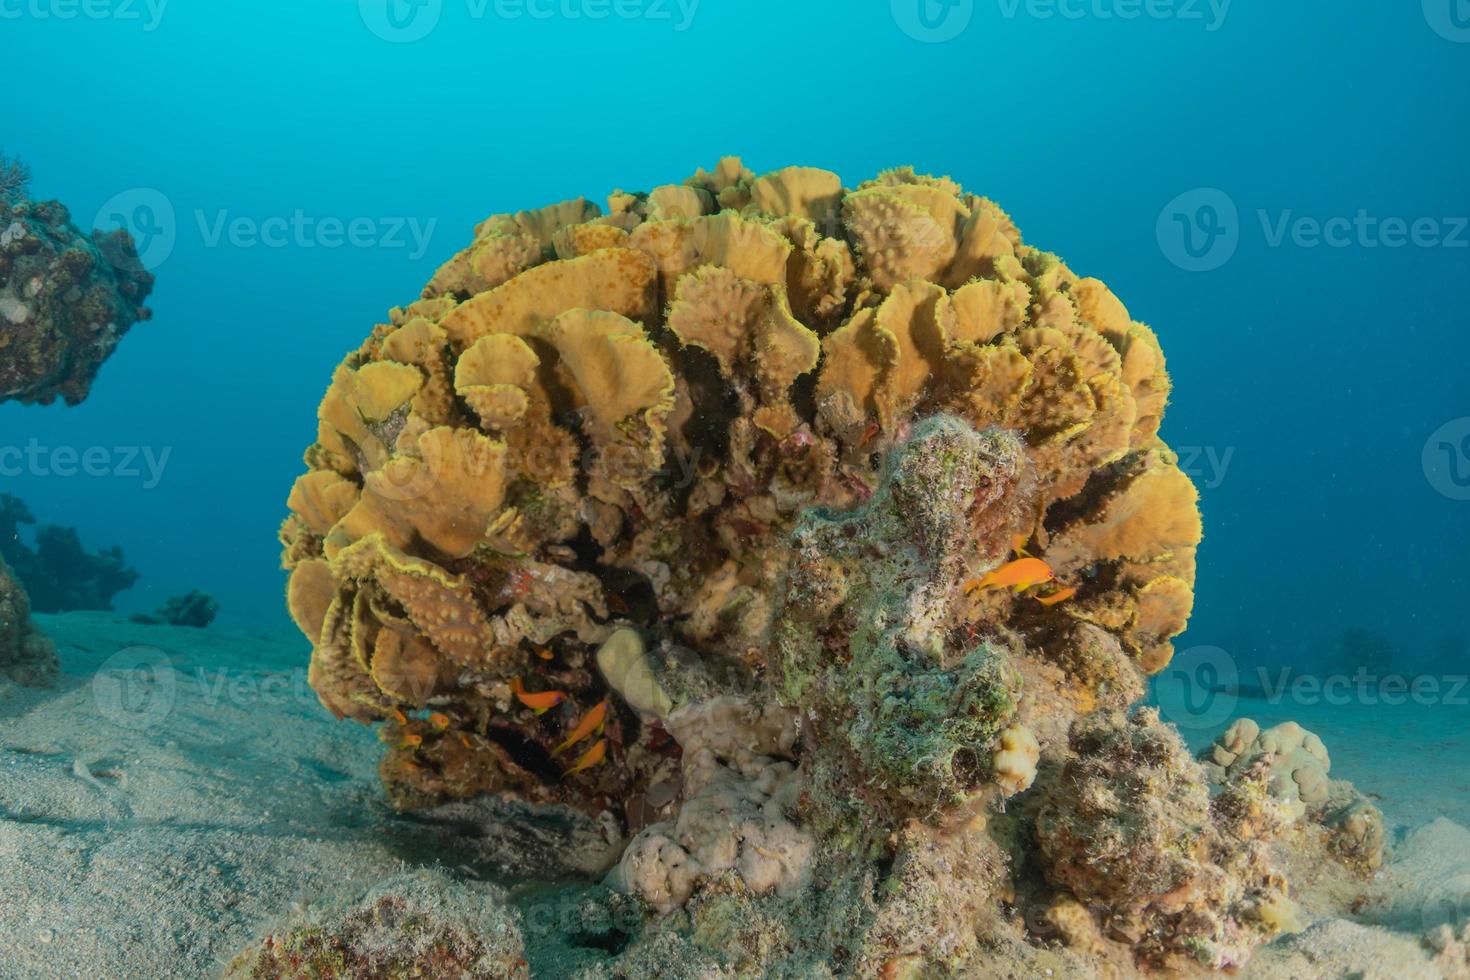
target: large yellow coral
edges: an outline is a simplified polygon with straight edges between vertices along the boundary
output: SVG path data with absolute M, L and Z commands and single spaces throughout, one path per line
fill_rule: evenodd
M 757 177 L 733 158 L 678 185 L 610 196 L 607 213 L 582 199 L 488 220 L 411 305 L 396 310 L 336 371 L 283 530 L 291 612 L 314 646 L 312 684 L 338 715 L 389 721 L 393 756 L 383 771 L 401 802 L 500 788 L 574 802 L 616 800 L 647 784 L 664 751 L 655 726 L 620 704 L 607 724 L 608 762 L 564 779 L 553 751 L 576 721 L 609 693 L 594 652 L 620 623 L 759 674 L 767 665 L 774 588 L 793 559 L 787 534 L 805 508 L 853 509 L 873 494 L 885 452 L 904 441 L 916 420 L 941 413 L 1019 434 L 1028 464 L 1026 515 L 1014 527 L 978 529 L 967 572 L 978 575 L 1006 560 L 1018 537 L 1077 594 L 1050 607 L 1030 596 L 991 591 L 968 600 L 963 617 L 972 631 L 1004 631 L 1029 643 L 1078 705 L 1097 702 L 1090 686 L 1118 670 L 1079 661 L 1104 632 L 1138 672 L 1162 669 L 1190 611 L 1199 523 L 1194 489 L 1156 433 L 1170 389 L 1158 341 L 1100 281 L 1078 277 L 1056 257 L 1027 245 L 1003 210 L 948 180 L 896 169 L 848 191 L 835 173 L 797 166 Z M 538 715 L 517 692 L 563 694 L 554 709 Z M 431 709 L 436 725 L 410 714 Z

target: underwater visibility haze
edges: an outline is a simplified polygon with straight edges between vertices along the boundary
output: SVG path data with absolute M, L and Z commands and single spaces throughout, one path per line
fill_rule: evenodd
M 1469 130 L 1470 14 L 1461 0 L 1355 7 L 1211 0 L 894 0 L 861 4 L 651 0 L 370 0 L 236 6 L 177 0 L 0 0 L 10 79 L 0 111 L 0 977 L 1205 977 L 1470 977 L 1470 570 Z

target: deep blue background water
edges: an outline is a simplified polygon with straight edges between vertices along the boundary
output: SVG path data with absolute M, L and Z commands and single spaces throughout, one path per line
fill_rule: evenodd
M 1430 433 L 1469 414 L 1470 231 L 1456 228 L 1470 212 L 1470 31 L 1456 32 L 1450 1 L 1233 3 L 1221 19 L 1203 2 L 1158 3 L 1159 15 L 1126 20 L 1127 0 L 1073 0 L 1064 9 L 991 0 L 952 8 L 938 44 L 916 39 L 915 0 L 772 2 L 700 0 L 688 21 L 674 0 L 564 0 L 475 11 L 479 0 L 445 0 L 427 37 L 395 44 L 368 29 L 385 12 L 350 0 L 240 4 L 171 0 L 157 19 L 140 0 L 92 0 L 94 15 L 63 19 L 79 0 L 0 0 L 6 93 L 0 104 L 0 145 L 32 163 L 37 194 L 63 199 L 83 224 L 101 209 L 140 220 L 153 202 L 156 316 L 126 340 L 82 408 L 0 406 L 0 443 L 171 449 L 163 478 L 23 476 L 6 482 L 46 521 L 78 525 L 90 545 L 121 544 L 145 578 L 120 604 L 133 610 L 197 585 L 218 595 L 236 621 L 283 622 L 274 533 L 332 367 L 394 305 L 408 301 L 486 214 L 677 181 L 731 152 L 759 172 L 798 162 L 837 170 L 851 186 L 894 164 L 950 175 L 1009 209 L 1031 242 L 1061 254 L 1078 273 L 1102 277 L 1163 339 L 1176 389 L 1164 431 L 1202 486 L 1207 532 L 1190 644 L 1220 644 L 1244 661 L 1294 659 L 1351 624 L 1384 630 L 1412 652 L 1465 625 L 1470 504 L 1421 460 Z M 327 247 L 321 234 L 279 247 L 212 238 L 218 222 L 365 218 L 380 238 L 399 220 L 433 228 L 423 250 L 406 235 L 372 246 Z M 1436 219 L 1435 246 L 1273 244 L 1269 230 L 1284 218 L 1354 218 Z M 1222 190 L 1237 211 L 1235 254 L 1212 272 L 1181 269 L 1183 214 L 1203 246 L 1201 204 L 1200 187 Z M 1206 262 L 1229 254 L 1225 237 Z

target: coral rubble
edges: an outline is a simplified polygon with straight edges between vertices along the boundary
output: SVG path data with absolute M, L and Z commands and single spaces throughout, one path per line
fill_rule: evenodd
M 1263 773 L 1232 785 L 1213 801 L 1201 767 L 1191 759 L 1178 732 L 1161 723 L 1155 710 L 1141 709 L 1128 717 L 1109 712 L 1078 722 L 1072 733 L 1072 755 L 1058 780 L 1048 787 L 1035 829 L 1047 878 L 1095 913 L 1102 934 L 1132 946 L 1144 961 L 1158 967 L 1178 967 L 1183 962 L 1218 968 L 1241 966 L 1257 944 L 1289 926 L 1294 914 L 1284 878 L 1272 866 L 1267 846 L 1279 836 L 1287 820 L 1284 806 L 1262 790 Z
M 126 565 L 122 551 L 115 547 L 92 554 L 84 550 L 75 529 L 43 524 L 35 527 L 35 548 L 28 547 L 20 538 L 19 525 L 36 525 L 36 521 L 23 501 L 11 495 L 0 493 L 0 556 L 9 563 L 30 594 L 32 607 L 39 613 L 57 613 L 78 610 L 111 610 L 113 596 L 131 587 L 138 579 L 138 573 Z
M 55 648 L 31 620 L 29 601 L 25 591 L 4 560 L 0 557 L 0 675 L 27 686 L 45 686 L 53 680 L 58 670 Z
M 155 279 L 141 264 L 134 243 L 125 230 L 85 233 L 72 224 L 68 210 L 58 202 L 29 200 L 25 195 L 25 170 L 0 158 L 0 327 L 0 402 L 13 399 L 26 403 L 50 404 L 59 397 L 72 406 L 84 400 L 100 367 L 134 324 L 151 316 L 145 304 Z
M 730 158 L 678 185 L 610 196 L 606 212 L 582 199 L 485 221 L 412 304 L 396 310 L 334 372 L 281 535 L 290 612 L 313 645 L 311 684 L 335 715 L 383 724 L 385 785 L 400 807 L 489 793 L 617 817 L 632 840 L 610 880 L 676 926 L 655 928 L 625 953 L 631 962 L 711 928 L 730 940 L 791 913 L 762 956 L 766 965 L 819 955 L 833 973 L 948 975 L 1026 934 L 1004 911 L 1032 854 L 1033 799 L 1048 799 L 1051 887 L 1112 910 L 1108 938 L 1147 962 L 1179 955 L 1236 964 L 1270 931 L 1280 887 L 1259 858 L 1261 828 L 1216 813 L 1199 766 L 1152 723 L 1120 720 L 1188 622 L 1201 527 L 1195 490 L 1157 434 L 1170 387 L 1158 341 L 1105 286 L 1026 243 L 1004 211 L 948 180 L 897 169 L 849 190 L 830 172 L 796 167 L 758 177 Z M 1171 785 L 1197 775 L 1180 814 L 1216 828 L 1148 880 L 1080 879 L 1066 872 L 1069 829 L 1110 817 L 1058 809 L 1056 785 L 1102 786 L 1098 760 L 1153 753 L 1131 777 L 1162 789 L 1136 806 L 1166 807 Z M 1139 906 L 1154 883 L 1183 888 L 1186 871 L 1204 876 L 1196 889 Z M 1160 845 L 1188 836 L 1179 824 L 1158 828 Z

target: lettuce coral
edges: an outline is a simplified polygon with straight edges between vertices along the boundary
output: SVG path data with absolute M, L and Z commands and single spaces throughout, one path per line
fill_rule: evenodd
M 665 911 L 714 887 L 782 900 L 819 870 L 834 904 L 821 906 L 867 938 L 843 948 L 872 964 L 963 960 L 977 948 L 944 908 L 994 909 L 1008 846 L 967 828 L 1072 756 L 1067 733 L 1076 718 L 1125 708 L 1168 661 L 1190 614 L 1200 522 L 1195 490 L 1157 434 L 1170 388 L 1158 339 L 1103 285 L 1026 243 L 1003 210 L 948 180 L 896 169 L 849 190 L 835 173 L 797 166 L 758 177 L 732 158 L 679 184 L 610 196 L 606 211 L 583 199 L 488 219 L 411 304 L 394 310 L 333 373 L 281 533 L 290 612 L 313 645 L 311 684 L 337 716 L 383 723 L 385 784 L 400 807 L 489 792 L 616 815 L 635 840 L 617 878 Z M 738 760 L 710 749 L 707 727 L 727 724 L 731 702 L 790 716 L 792 739 Z M 1047 564 L 1049 582 L 1010 590 L 974 585 L 1022 553 Z M 879 858 L 895 869 L 883 900 L 838 901 L 880 887 Z
M 0 220 L 0 353 L 0 401 L 49 404 L 60 398 L 72 406 L 85 400 L 97 371 L 134 324 L 152 315 L 144 304 L 153 287 L 154 277 L 142 267 L 135 245 L 126 231 L 85 233 L 72 224 L 68 210 L 58 202 L 28 200 L 24 195 L 24 182 L 0 160 Z

